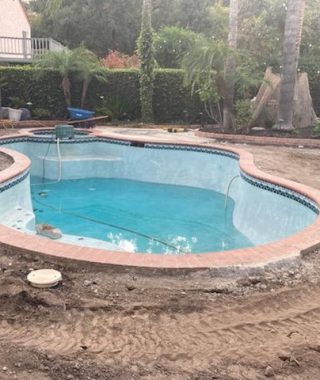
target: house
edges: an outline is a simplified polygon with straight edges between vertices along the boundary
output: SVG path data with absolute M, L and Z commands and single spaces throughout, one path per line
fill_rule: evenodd
M 0 62 L 7 63 L 15 63 L 13 62 L 24 63 L 31 62 L 34 56 L 45 53 L 46 51 L 55 50 L 62 50 L 65 48 L 60 43 L 50 38 L 32 38 L 31 33 L 31 25 L 27 13 L 21 0 L 0 0 Z

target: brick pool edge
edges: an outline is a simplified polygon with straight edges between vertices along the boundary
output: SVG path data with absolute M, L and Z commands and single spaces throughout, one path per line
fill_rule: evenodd
M 158 255 L 107 251 L 102 249 L 90 248 L 53 241 L 39 236 L 34 236 L 0 225 L 0 244 L 28 252 L 56 258 L 99 264 L 118 266 L 161 269 L 210 269 L 253 268 L 293 261 L 299 258 L 303 254 L 320 247 L 320 217 L 318 216 L 315 222 L 303 230 L 284 239 L 270 243 L 253 247 L 228 251 L 198 254 L 172 255 Z M 158 144 L 188 146 L 188 147 L 216 149 L 224 152 L 236 154 L 239 158 L 239 164 L 241 171 L 252 177 L 296 192 L 308 198 L 320 206 L 320 191 L 301 184 L 265 173 L 257 168 L 254 163 L 252 154 L 242 149 L 230 147 L 226 148 L 214 145 L 193 144 L 176 141 L 170 144 L 168 141 L 127 138 L 120 138 L 116 138 L 125 142 L 136 142 Z M 30 160 L 23 154 L 1 147 L 0 151 L 12 157 L 14 163 L 8 168 L 0 172 L 0 185 L 19 176 L 30 168 Z M 16 137 L 31 136 L 28 132 L 2 137 L 1 140 Z M 94 136 L 106 139 L 114 139 L 114 136 L 93 132 Z

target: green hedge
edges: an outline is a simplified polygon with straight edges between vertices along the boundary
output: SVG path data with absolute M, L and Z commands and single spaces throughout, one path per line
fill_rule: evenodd
M 47 71 L 41 72 L 31 67 L 0 67 L 0 79 L 5 82 L 2 88 L 2 104 L 7 107 L 10 103 L 9 97 L 20 97 L 26 102 L 31 102 L 34 113 L 41 115 L 41 111 L 48 110 L 48 115 L 52 118 L 58 118 L 67 116 L 61 84 L 61 80 L 58 73 L 54 71 Z M 183 87 L 183 70 L 156 70 L 154 96 L 153 100 L 155 121 L 165 123 L 187 121 L 192 122 L 199 121 L 204 112 L 203 105 L 197 95 L 191 96 L 191 89 Z M 95 109 L 107 106 L 116 110 L 121 110 L 123 119 L 134 120 L 140 120 L 139 79 L 139 70 L 106 70 L 107 82 L 105 83 L 94 80 L 90 85 L 87 97 L 86 108 Z M 81 83 L 72 77 L 72 105 L 79 106 Z
M 39 109 L 48 110 L 51 117 L 56 118 L 62 117 L 66 114 L 63 93 L 60 84 L 61 80 L 58 73 L 51 71 L 44 71 L 40 77 L 39 72 L 29 67 L 4 67 L 0 69 L 0 75 L 2 85 L 2 106 L 10 106 L 10 97 L 18 97 L 26 103 L 31 102 L 32 104 L 31 109 Z

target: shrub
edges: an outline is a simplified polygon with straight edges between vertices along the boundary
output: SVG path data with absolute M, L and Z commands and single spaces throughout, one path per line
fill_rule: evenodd
M 46 109 L 50 118 L 54 119 L 66 116 L 66 108 L 64 98 L 63 91 L 60 85 L 61 81 L 59 73 L 55 71 L 49 70 L 43 71 L 43 75 L 39 76 L 37 70 L 28 66 L 14 67 L 0 67 L 0 75 L 5 82 L 2 88 L 2 100 L 3 106 L 10 106 L 10 98 L 17 97 L 23 100 L 25 104 L 31 102 L 34 108 Z
M 128 113 L 129 107 L 127 103 L 121 99 L 120 98 L 108 97 L 108 98 L 102 100 L 102 106 L 96 108 L 96 112 L 98 116 L 104 116 L 106 115 L 111 116 L 112 120 L 126 120 L 128 117 Z
M 43 120 L 50 118 L 50 114 L 48 110 L 47 109 L 37 108 L 31 108 L 32 118 L 37 119 L 45 119 Z
M 154 38 L 155 58 L 159 66 L 165 68 L 180 68 L 182 59 L 185 54 L 189 51 L 191 47 L 199 36 L 198 34 L 190 30 L 173 26 L 167 26 L 162 28 L 159 32 L 155 34 Z
M 0 67 L 0 76 L 5 82 L 2 88 L 3 105 L 8 106 L 10 102 L 9 98 L 16 96 L 28 103 L 32 103 L 31 111 L 35 111 L 35 115 L 39 118 L 50 118 L 55 119 L 67 116 L 66 108 L 59 73 L 48 69 L 41 75 L 37 75 L 36 69 L 25 66 L 23 67 Z M 93 78 L 87 94 L 87 108 L 97 110 L 103 113 L 112 111 L 116 118 L 130 120 L 139 120 L 141 116 L 139 93 L 139 71 L 134 69 L 128 70 L 106 70 L 106 83 Z M 154 93 L 153 97 L 154 115 L 155 121 L 164 123 L 179 122 L 196 122 L 200 120 L 205 112 L 204 107 L 197 93 L 191 96 L 191 90 L 183 85 L 184 70 L 161 69 L 155 70 Z M 75 75 L 71 77 L 73 106 L 79 106 L 80 95 L 82 88 L 82 82 Z
M 103 67 L 105 67 L 109 69 L 114 69 L 135 68 L 139 68 L 140 64 L 139 56 L 135 54 L 131 56 L 123 54 L 117 51 L 109 51 L 109 52 L 105 57 L 101 59 L 101 63 Z
M 13 97 L 9 97 L 10 104 L 9 102 L 10 107 L 19 109 L 20 108 L 25 107 L 26 105 L 25 101 L 17 96 L 11 96 Z
M 250 99 L 241 99 L 236 102 L 235 107 L 236 126 L 237 128 L 241 128 L 247 126 L 252 117 L 252 108 Z

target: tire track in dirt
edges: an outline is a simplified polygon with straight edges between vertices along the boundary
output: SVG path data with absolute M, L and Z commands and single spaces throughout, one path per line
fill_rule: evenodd
M 213 356 L 218 357 L 222 353 L 233 358 L 239 358 L 250 355 L 257 359 L 259 355 L 271 355 L 289 344 L 293 339 L 298 342 L 305 342 L 314 338 L 320 330 L 320 291 L 318 287 L 309 288 L 305 287 L 298 290 L 293 289 L 279 291 L 272 295 L 262 295 L 244 298 L 240 306 L 236 301 L 226 304 L 221 300 L 217 302 L 208 302 L 207 308 L 201 311 L 187 314 L 153 313 L 152 307 L 144 310 L 109 312 L 96 309 L 94 313 L 89 309 L 72 309 L 65 312 L 63 318 L 53 322 L 49 319 L 47 323 L 28 320 L 23 323 L 16 321 L 2 321 L 0 325 L 0 341 L 19 344 L 28 347 L 35 347 L 61 354 L 67 354 L 85 351 L 96 354 L 100 359 L 113 358 L 128 364 L 134 360 L 150 362 L 158 359 L 177 362 L 184 366 L 208 366 L 212 361 Z M 264 348 L 258 354 L 255 350 L 257 346 Z

